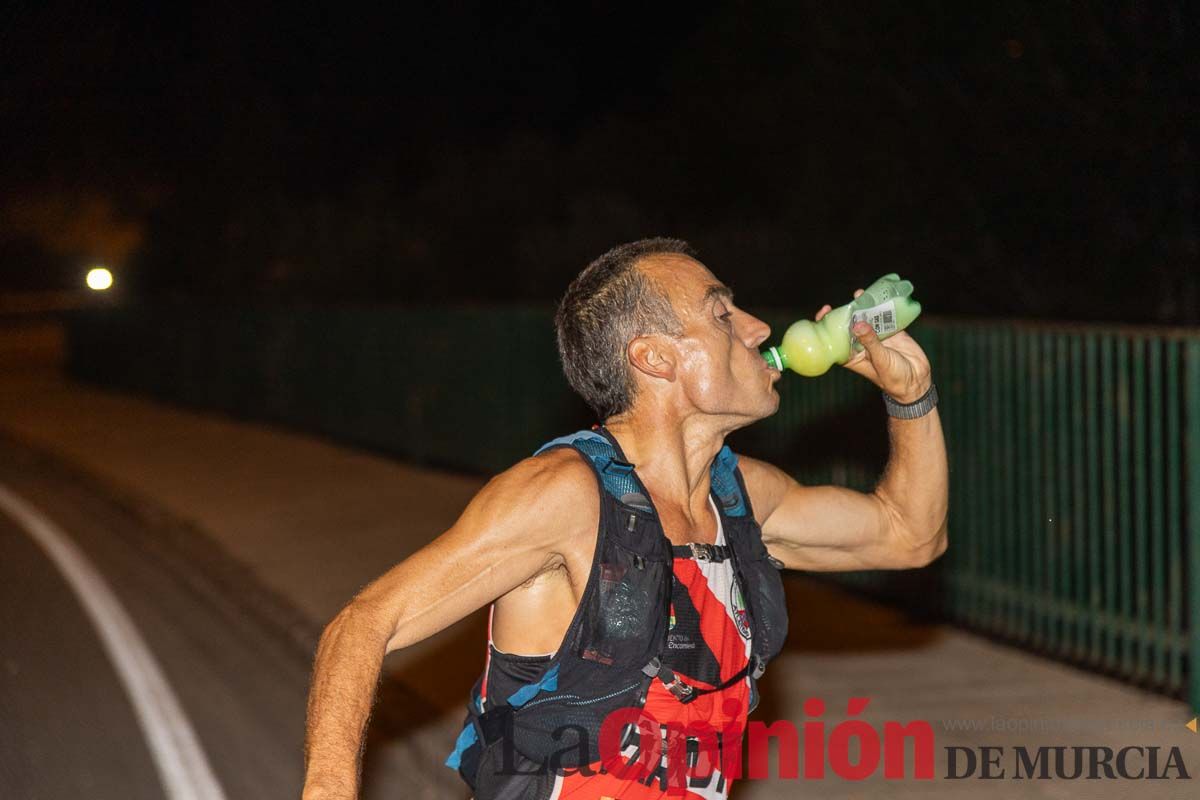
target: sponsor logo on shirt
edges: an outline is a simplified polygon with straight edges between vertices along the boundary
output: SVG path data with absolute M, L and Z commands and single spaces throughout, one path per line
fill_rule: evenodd
M 744 599 L 738 587 L 736 579 L 731 582 L 730 599 L 730 606 L 735 623 L 741 636 L 747 640 L 751 638 L 751 629 Z

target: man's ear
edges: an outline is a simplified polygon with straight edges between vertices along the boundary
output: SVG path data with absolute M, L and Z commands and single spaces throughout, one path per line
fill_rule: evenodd
M 676 355 L 672 343 L 665 337 L 658 335 L 648 335 L 635 338 L 627 346 L 627 357 L 634 368 L 647 376 L 674 382 L 676 373 Z

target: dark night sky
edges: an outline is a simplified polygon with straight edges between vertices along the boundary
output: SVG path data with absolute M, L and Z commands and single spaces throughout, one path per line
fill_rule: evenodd
M 1182 3 L 912 3 L 850 8 L 818 3 L 454 4 L 407 8 L 295 3 L 273 7 L 211 4 L 193 9 L 24 2 L 0 13 L 1 279 L 6 286 L 33 289 L 75 284 L 80 266 L 102 258 L 134 292 L 322 301 L 552 300 L 586 261 L 615 242 L 655 233 L 685 236 L 749 304 L 817 306 L 892 270 L 912 279 L 926 307 L 957 313 L 1200 324 L 1197 229 L 1196 18 Z

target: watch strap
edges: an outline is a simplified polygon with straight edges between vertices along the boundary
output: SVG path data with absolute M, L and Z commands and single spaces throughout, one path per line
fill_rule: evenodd
M 903 419 L 913 419 L 923 416 L 933 409 L 938 404 L 938 397 L 935 384 L 931 383 L 930 387 L 922 397 L 910 403 L 900 403 L 885 392 L 882 393 L 886 411 L 891 416 Z

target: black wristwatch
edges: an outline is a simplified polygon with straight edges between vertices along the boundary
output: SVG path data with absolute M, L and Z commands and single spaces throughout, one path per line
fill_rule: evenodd
M 899 403 L 886 393 L 882 392 L 885 408 L 890 416 L 903 419 L 914 419 L 925 415 L 937 405 L 938 397 L 935 384 L 931 383 L 930 387 L 924 395 L 912 403 Z

